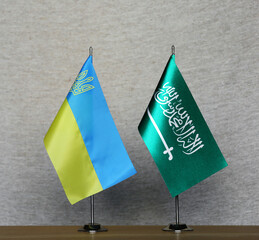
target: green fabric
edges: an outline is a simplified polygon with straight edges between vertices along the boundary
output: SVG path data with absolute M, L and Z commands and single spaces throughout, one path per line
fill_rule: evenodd
M 227 166 L 227 164 L 200 111 L 179 70 L 175 63 L 174 55 L 172 55 L 169 60 L 157 87 L 145 113 L 138 127 L 140 133 L 156 164 L 172 196 L 173 197 L 179 194 L 213 174 Z

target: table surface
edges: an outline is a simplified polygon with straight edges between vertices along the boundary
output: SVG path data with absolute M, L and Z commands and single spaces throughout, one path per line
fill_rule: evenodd
M 161 230 L 164 226 L 104 226 L 109 230 L 106 232 L 99 232 L 94 234 L 90 234 L 86 232 L 78 232 L 79 226 L 0 226 L 0 240 L 7 239 L 11 239 L 46 240 L 85 240 L 89 239 L 93 240 L 97 239 L 114 240 L 120 239 L 121 240 L 127 240 L 131 239 L 135 240 L 140 239 L 140 240 L 149 239 L 164 240 L 168 239 L 173 240 L 175 239 L 180 240 L 228 240 L 236 239 L 241 240 L 259 240 L 259 226 L 191 226 L 195 231 L 178 233 L 170 232 L 165 232 Z

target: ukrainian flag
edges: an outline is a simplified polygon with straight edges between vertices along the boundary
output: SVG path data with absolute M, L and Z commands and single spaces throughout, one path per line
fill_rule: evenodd
M 59 111 L 44 139 L 44 143 L 49 156 L 55 168 L 63 187 L 69 201 L 73 204 L 85 198 L 110 187 L 128 178 L 136 173 L 136 171 L 128 155 L 112 118 L 92 63 L 92 56 L 89 56 L 78 75 Z

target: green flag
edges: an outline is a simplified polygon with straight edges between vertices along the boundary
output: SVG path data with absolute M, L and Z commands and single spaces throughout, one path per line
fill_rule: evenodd
M 227 166 L 227 164 L 200 111 L 177 66 L 175 62 L 175 57 L 173 54 L 169 60 L 151 100 L 143 117 L 138 127 L 140 133 L 156 164 L 172 196 L 173 197 L 179 194 L 213 174 Z

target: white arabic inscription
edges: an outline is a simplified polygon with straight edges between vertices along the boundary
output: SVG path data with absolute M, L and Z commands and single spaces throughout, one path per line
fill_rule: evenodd
M 199 135 L 196 131 L 196 129 L 188 113 L 182 104 L 182 100 L 177 92 L 174 87 L 169 86 L 169 84 L 167 81 L 156 93 L 155 91 L 154 97 L 157 103 L 159 103 L 165 117 L 168 118 L 168 123 L 177 139 L 177 141 L 182 148 L 182 152 L 185 154 L 190 155 L 196 152 L 200 149 L 204 147 L 204 145 Z M 172 156 L 171 151 L 174 148 L 168 148 L 166 143 L 165 145 L 166 149 L 164 152 L 169 154 L 169 160 L 172 160 Z M 157 130 L 158 126 L 156 129 L 160 136 L 161 140 L 164 139 L 159 129 Z M 161 142 L 165 143 L 165 140 Z M 153 125 L 155 126 L 152 120 Z

